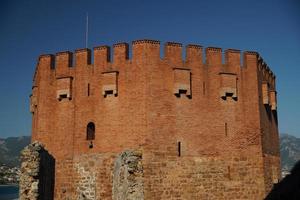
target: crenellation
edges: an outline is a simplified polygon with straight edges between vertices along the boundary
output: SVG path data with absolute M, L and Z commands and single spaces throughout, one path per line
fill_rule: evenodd
M 132 60 L 137 62 L 141 62 L 145 61 L 150 62 L 158 62 L 160 59 L 160 42 L 155 40 L 151 40 L 145 39 L 147 40 L 137 40 L 132 42 Z
M 113 45 L 113 64 L 117 65 L 121 63 L 123 63 L 127 60 L 129 59 L 129 44 L 127 43 L 118 43 Z
M 190 44 L 186 46 L 186 62 L 188 65 L 193 63 L 198 64 L 202 64 L 203 48 L 201 45 Z
M 260 70 L 261 72 L 262 77 L 262 81 L 266 81 L 271 89 L 275 89 L 275 76 L 273 72 L 272 72 L 270 68 L 261 57 L 259 60 L 261 68 Z
M 42 54 L 44 55 L 40 55 L 38 61 L 38 66 L 45 65 L 45 66 L 49 66 L 49 69 L 54 69 L 55 67 L 55 56 L 52 54 Z
M 218 72 L 233 73 L 238 74 L 241 66 L 241 51 L 236 49 L 226 49 L 223 56 L 222 48 L 214 47 L 207 47 L 205 50 L 206 54 L 204 56 L 203 48 L 201 45 L 193 44 L 188 44 L 185 49 L 187 58 L 183 59 L 182 54 L 182 43 L 168 42 L 165 45 L 165 56 L 164 60 L 173 67 L 181 67 L 185 68 L 196 69 L 203 65 L 203 56 L 206 62 L 206 65 L 212 67 L 213 71 Z M 114 60 L 110 61 L 111 50 L 109 46 L 98 46 L 93 48 L 94 58 L 94 65 L 96 70 L 100 70 L 101 72 L 114 69 L 119 69 L 129 58 L 129 44 L 124 42 L 113 44 L 113 54 Z M 142 40 L 136 40 L 132 42 L 132 60 L 159 62 L 160 58 L 160 41 L 154 40 L 144 39 Z M 75 74 L 69 69 L 72 65 L 72 53 L 68 51 L 57 52 L 54 60 L 54 55 L 46 54 L 39 56 L 39 66 L 42 61 L 44 66 L 47 65 L 55 69 L 57 77 Z M 251 51 L 246 51 L 242 53 L 244 58 L 243 63 L 244 67 L 250 64 L 251 66 L 257 65 L 262 74 L 263 80 L 266 80 L 269 84 L 271 89 L 275 89 L 273 73 L 266 64 L 261 56 L 257 52 Z M 86 48 L 84 48 L 75 50 L 75 68 L 83 66 L 91 65 L 91 50 Z M 222 65 L 222 57 L 225 56 L 225 63 Z M 36 79 L 36 75 L 34 75 L 34 80 Z M 212 71 L 207 72 L 212 74 Z M 207 79 L 202 82 L 208 81 Z
M 179 67 L 183 65 L 182 50 L 182 45 L 181 43 L 171 42 L 166 42 L 164 48 L 165 48 L 164 53 L 165 58 L 164 59 L 170 63 L 170 64 L 176 66 L 174 67 Z
M 94 67 L 97 68 L 102 68 L 102 69 L 110 63 L 111 59 L 111 52 L 110 47 L 105 45 L 106 46 L 102 46 L 94 47 Z
M 215 47 L 209 47 L 205 48 L 205 56 L 203 53 L 203 48 L 201 45 L 193 44 L 189 44 L 185 46 L 186 54 L 186 63 L 190 63 L 192 62 L 200 64 L 202 63 L 203 56 L 207 65 L 221 65 L 223 56 L 221 48 Z M 132 42 L 133 48 L 132 57 L 134 58 L 141 57 L 141 52 L 144 52 L 142 56 L 149 56 L 149 53 L 158 57 L 160 50 L 160 41 L 156 40 L 143 39 L 141 40 L 136 40 Z M 55 71 L 62 71 L 67 70 L 68 67 L 72 67 L 72 53 L 69 51 L 57 52 L 54 60 L 52 54 L 39 55 L 39 62 L 43 59 L 50 58 L 51 62 L 50 66 L 57 66 L 50 69 L 58 67 L 61 68 Z M 172 65 L 179 67 L 183 65 L 182 49 L 183 45 L 181 43 L 173 42 L 165 42 L 165 59 Z M 225 71 L 236 72 L 241 65 L 241 51 L 236 49 L 226 49 L 224 53 L 225 59 Z M 110 46 L 105 45 L 101 46 L 93 47 L 94 59 L 94 66 L 107 66 L 111 61 L 111 53 Z M 124 42 L 113 44 L 113 54 L 114 60 L 111 64 L 117 65 L 129 59 L 129 44 Z M 263 72 L 267 71 L 267 76 L 273 76 L 273 73 L 256 51 L 243 51 L 244 65 L 247 66 L 247 60 L 255 58 L 257 62 L 262 68 Z M 91 66 L 91 50 L 86 48 L 84 48 L 75 50 L 75 64 L 79 61 Z
M 260 69 L 261 82 L 262 94 L 262 100 L 264 105 L 269 107 L 272 111 L 276 111 L 277 109 L 277 95 L 275 83 L 275 76 L 273 72 L 272 72 L 270 68 L 264 60 L 259 56 L 258 61 L 261 68 Z M 275 122 L 277 120 L 276 118 Z
M 69 74 L 69 68 L 74 67 L 72 66 L 73 60 L 73 53 L 69 51 L 63 51 L 65 52 L 60 52 L 56 53 L 55 62 L 55 67 L 56 75 L 65 75 Z
M 218 66 L 219 68 L 222 64 L 222 49 L 217 47 L 208 47 L 205 49 L 206 55 L 206 64 L 209 66 L 214 67 Z
M 228 49 L 226 50 L 225 51 L 225 71 L 229 72 L 233 72 L 237 73 L 239 70 L 241 66 L 241 52 L 240 50 L 232 49 Z
M 36 85 L 37 85 L 41 78 L 42 79 L 43 79 L 47 77 L 49 78 L 53 69 L 54 69 L 55 63 L 55 59 L 54 55 L 50 54 L 46 54 L 39 56 L 37 64 L 33 78 L 33 84 Z
M 259 60 L 258 61 L 259 55 L 257 52 L 251 51 L 246 51 L 244 52 L 243 53 L 243 68 L 248 69 L 248 71 L 251 70 L 258 70 L 258 66 Z M 255 66 L 255 67 L 257 68 L 253 69 L 251 68 Z
M 90 65 L 91 63 L 91 50 L 87 48 L 83 48 L 81 49 L 76 49 L 75 52 L 75 66 L 77 67 Z

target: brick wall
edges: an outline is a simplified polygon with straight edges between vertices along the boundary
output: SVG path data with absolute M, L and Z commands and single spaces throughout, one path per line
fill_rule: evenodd
M 238 194 L 254 193 L 248 198 L 261 197 L 270 189 L 272 176 L 267 172 L 271 168 L 279 170 L 278 136 L 276 104 L 275 77 L 257 53 L 240 51 L 231 49 L 225 51 L 225 60 L 222 60 L 222 49 L 214 47 L 205 48 L 205 55 L 200 45 L 186 45 L 186 58 L 182 58 L 183 46 L 178 43 L 166 43 L 162 58 L 160 54 L 160 42 L 152 40 L 139 40 L 132 43 L 132 53 L 129 59 L 129 45 L 125 43 L 113 45 L 113 61 L 110 57 L 110 47 L 102 46 L 94 48 L 94 61 L 91 63 L 91 51 L 87 49 L 75 50 L 75 60 L 71 60 L 72 56 L 71 52 L 61 52 L 55 56 L 45 55 L 40 57 L 34 79 L 33 99 L 37 102 L 32 106 L 33 116 L 33 140 L 41 140 L 57 160 L 56 175 L 56 199 L 61 199 L 61 183 L 70 176 L 77 180 L 78 176 L 73 164 L 72 170 L 68 169 L 68 162 L 73 162 L 78 156 L 99 154 L 115 156 L 127 149 L 144 149 L 145 176 L 151 178 L 145 187 L 145 198 L 152 199 L 150 193 L 155 192 L 155 198 L 164 197 L 166 191 L 158 192 L 164 188 L 171 188 L 173 177 L 175 182 L 186 181 L 196 183 L 199 179 L 212 187 L 212 178 L 203 178 L 197 171 L 205 170 L 222 185 L 213 192 L 219 199 L 225 193 L 232 197 L 235 193 L 227 193 L 227 186 L 235 188 L 230 183 L 252 187 L 251 191 L 239 189 Z M 185 186 L 178 188 L 176 198 L 183 199 L 188 195 L 205 195 L 204 185 L 192 187 L 194 191 L 203 188 L 197 193 L 190 194 Z M 95 123 L 95 140 L 91 141 L 86 140 L 86 129 L 89 122 Z M 230 180 L 225 179 L 226 173 L 232 164 L 233 173 L 244 173 L 245 181 L 240 175 Z M 270 99 L 267 109 L 264 99 L 263 85 L 267 81 L 270 87 L 267 93 Z M 208 168 L 218 166 L 218 173 L 210 172 Z M 163 182 L 150 182 L 160 180 L 157 175 L 168 178 Z M 103 181 L 103 188 L 110 188 L 110 183 Z M 77 195 L 75 187 L 70 182 L 70 189 Z M 110 169 L 108 164 L 104 170 L 107 177 Z M 174 166 L 182 166 L 177 170 L 167 171 Z M 177 177 L 179 172 L 191 179 Z M 105 192 L 109 200 L 111 190 L 107 189 Z M 113 163 L 112 158 L 107 158 L 107 163 Z M 206 160 L 203 169 L 201 159 Z M 256 180 L 245 180 L 255 176 Z M 233 167 L 239 164 L 247 167 Z M 175 195 L 170 190 L 168 195 Z M 197 175 L 193 176 L 195 170 Z

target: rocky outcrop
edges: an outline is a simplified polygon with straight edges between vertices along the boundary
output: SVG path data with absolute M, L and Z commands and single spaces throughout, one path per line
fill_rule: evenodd
M 24 149 L 21 153 L 21 163 L 20 188 L 20 200 L 52 200 L 53 198 L 54 184 L 54 180 L 55 160 L 48 152 L 41 143 L 37 142 L 33 142 L 26 147 Z

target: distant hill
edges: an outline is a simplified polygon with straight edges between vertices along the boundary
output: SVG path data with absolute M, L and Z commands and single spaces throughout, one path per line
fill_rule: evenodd
M 300 161 L 300 138 L 298 138 L 294 136 L 286 134 L 281 134 L 280 137 L 280 143 L 281 163 L 283 171 L 284 170 L 290 170 L 299 159 Z
M 19 158 L 20 152 L 24 147 L 30 143 L 31 137 L 29 136 L 23 136 L 19 137 L 9 137 L 5 139 L 1 139 L 0 137 L 0 165 L 4 164 L 11 167 L 19 166 L 20 163 Z
M 29 136 L 22 136 L 20 137 L 11 137 L 4 139 L 0 139 L 0 165 L 5 164 L 12 167 L 17 166 L 19 166 L 20 162 L 19 161 L 19 156 L 20 152 L 24 147 L 30 143 L 31 137 Z M 300 138 L 298 138 L 294 136 L 286 134 L 281 134 L 280 137 L 280 148 L 282 164 L 282 169 L 285 170 L 290 170 L 297 161 L 300 160 Z

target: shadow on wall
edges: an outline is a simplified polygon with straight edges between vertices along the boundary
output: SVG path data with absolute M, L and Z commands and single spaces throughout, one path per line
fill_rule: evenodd
M 40 162 L 41 162 L 39 170 L 39 188 L 38 186 L 39 199 L 46 200 L 53 200 L 54 198 L 54 194 L 55 174 L 55 161 L 54 157 L 45 150 L 41 152 Z
M 277 184 L 274 185 L 272 190 L 271 191 L 265 199 L 266 200 L 300 200 L 300 159 L 295 165 L 291 171 L 291 174 L 288 175 Z

